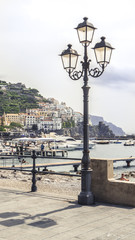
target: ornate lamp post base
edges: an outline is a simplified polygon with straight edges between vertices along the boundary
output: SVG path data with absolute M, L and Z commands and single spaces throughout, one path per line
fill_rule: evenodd
M 94 202 L 94 197 L 91 191 L 90 192 L 91 184 L 91 174 L 92 170 L 83 170 L 81 171 L 82 177 L 81 176 L 82 186 L 82 190 L 78 196 L 78 203 L 81 205 L 92 205 Z

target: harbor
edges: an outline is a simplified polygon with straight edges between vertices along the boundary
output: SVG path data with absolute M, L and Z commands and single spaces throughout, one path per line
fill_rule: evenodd
M 32 143 L 27 146 L 28 139 L 25 139 L 25 144 L 23 139 L 18 141 L 18 147 L 14 143 L 14 148 L 12 144 L 11 151 L 5 154 L 5 152 L 1 152 L 0 157 L 0 166 L 2 167 L 6 166 L 10 167 L 15 166 L 22 168 L 26 168 L 26 166 L 32 169 L 32 149 L 35 149 L 37 157 L 36 160 L 36 164 L 42 171 L 44 168 L 58 172 L 74 172 L 73 164 L 66 164 L 70 161 L 71 163 L 75 159 L 80 161 L 82 157 L 82 149 L 79 150 L 74 148 L 67 150 L 61 150 L 59 146 L 59 148 L 54 148 L 54 142 L 50 144 L 53 139 L 48 139 L 47 137 L 46 142 L 48 141 L 47 145 L 45 144 L 44 150 L 41 151 L 41 140 L 40 142 L 38 138 L 38 141 L 40 144 L 36 145 L 33 143 L 35 139 L 32 139 Z M 134 173 L 135 169 L 135 146 L 124 146 L 125 142 L 123 139 L 120 144 L 111 141 L 107 144 L 97 143 L 93 140 L 93 146 L 90 150 L 90 158 L 94 159 L 113 159 L 114 176 L 116 179 L 120 177 L 123 172 L 127 175 L 130 173 Z M 78 164 L 77 170 L 81 170 L 81 164 Z M 134 181 L 134 177 L 130 177 L 130 181 Z M 23 143 L 23 150 L 19 147 L 22 147 L 22 141 Z M 7 148 L 10 149 L 9 143 Z M 68 146 L 64 141 L 64 145 Z M 26 161 L 22 162 L 23 158 Z M 49 147 L 47 146 L 49 142 Z M 39 167 L 42 165 L 44 167 Z M 71 147 L 71 140 L 70 145 Z M 19 150 L 19 152 L 16 151 Z M 56 145 L 56 140 L 55 143 Z M 52 145 L 52 150 L 51 148 Z M 48 168 L 47 166 L 48 163 Z
M 135 98 L 134 31 L 135 13 L 134 15 L 135 1 L 112 1 L 109 5 L 107 1 L 53 1 L 1 1 L 0 14 L 1 18 L 0 25 L 0 61 L 0 169 L 0 240 L 114 240 L 135 240 L 135 126 L 134 122 L 135 112 L 133 105 Z

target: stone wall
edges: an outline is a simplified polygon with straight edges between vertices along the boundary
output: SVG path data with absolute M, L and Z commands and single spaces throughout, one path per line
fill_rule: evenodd
M 92 178 L 91 189 L 95 197 L 95 200 L 98 201 L 103 202 L 107 202 L 113 204 L 117 204 L 133 206 L 135 207 L 135 182 L 116 180 L 113 177 L 113 160 L 99 159 L 91 159 L 91 167 L 93 170 L 92 174 Z

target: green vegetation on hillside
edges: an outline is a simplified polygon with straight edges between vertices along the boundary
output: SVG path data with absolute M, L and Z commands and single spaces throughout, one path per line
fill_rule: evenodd
M 26 108 L 38 108 L 38 102 L 41 101 L 46 101 L 46 99 L 45 99 L 39 94 L 37 89 L 30 89 L 32 88 L 27 89 L 24 85 L 20 83 L 16 84 L 12 84 L 10 83 L 8 84 L 4 81 L 0 81 L 0 114 L 1 116 L 4 112 L 7 113 L 14 113 L 25 112 L 26 110 Z M 3 86 L 5 86 L 5 89 L 3 89 Z
M 75 127 L 75 123 L 73 119 L 72 118 L 68 120 L 63 122 L 62 124 L 62 128 L 68 128 Z

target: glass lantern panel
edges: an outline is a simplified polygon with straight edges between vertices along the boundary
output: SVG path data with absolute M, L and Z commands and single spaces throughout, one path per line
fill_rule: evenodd
M 94 29 L 87 26 L 80 28 L 78 30 L 79 41 L 83 44 L 85 44 L 85 43 L 89 45 L 90 42 L 92 42 L 94 31 Z
M 94 31 L 94 29 L 89 27 L 87 27 L 87 40 L 88 42 L 92 42 Z
M 106 58 L 105 60 L 108 64 L 110 61 L 112 50 L 111 48 L 106 47 L 106 54 L 105 58 Z
M 80 28 L 77 30 L 78 32 L 79 41 L 82 43 L 86 41 L 86 27 L 81 27 L 83 28 Z
M 63 55 L 62 58 L 63 66 L 64 68 L 68 68 L 70 63 L 70 59 L 69 61 L 70 57 L 68 53 L 67 55 Z
M 75 69 L 77 64 L 78 56 L 73 54 L 71 54 L 71 67 Z
M 105 54 L 104 56 L 105 52 L 105 51 L 104 47 L 100 48 L 95 48 L 95 52 L 97 63 L 103 63 L 104 61 Z

